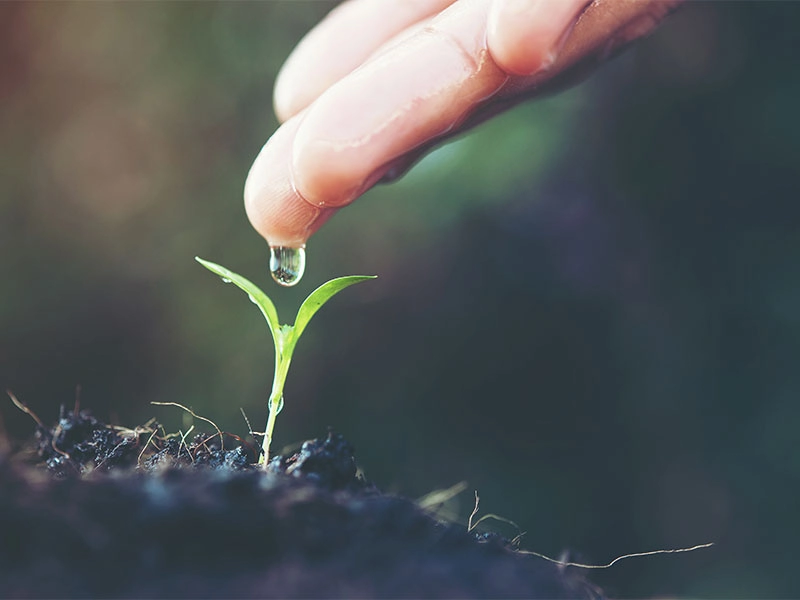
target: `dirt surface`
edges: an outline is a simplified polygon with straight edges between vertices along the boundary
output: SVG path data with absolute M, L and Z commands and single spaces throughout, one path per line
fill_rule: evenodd
M 240 441 L 225 439 L 223 448 L 218 434 L 200 434 L 190 439 L 160 435 L 154 423 L 135 430 L 110 428 L 84 412 L 63 411 L 54 428 L 39 427 L 35 438 L 39 466 L 10 456 L 0 456 L 0 596 L 5 598 L 62 597 L 282 597 L 589 598 L 598 597 L 596 590 L 575 573 L 533 557 L 515 554 L 501 537 L 477 537 L 459 525 L 439 522 L 409 500 L 384 494 L 358 476 L 352 448 L 344 438 L 331 432 L 325 438 L 309 441 L 293 456 L 273 458 L 268 474 L 252 466 L 255 450 Z

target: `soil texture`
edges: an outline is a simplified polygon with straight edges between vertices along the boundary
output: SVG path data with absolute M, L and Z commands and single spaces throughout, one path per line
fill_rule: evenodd
M 219 433 L 201 434 L 191 437 L 162 435 L 154 422 L 136 430 L 109 427 L 85 412 L 63 410 L 56 426 L 36 428 L 36 465 L 17 456 L 0 455 L 0 597 L 9 598 L 232 598 L 597 598 L 600 594 L 574 571 L 516 552 L 499 536 L 476 536 L 460 525 L 438 521 L 411 500 L 383 494 L 358 475 L 352 446 L 341 436 L 330 431 L 326 437 L 306 442 L 295 455 L 271 459 L 267 473 L 253 466 L 257 452 L 241 440 Z

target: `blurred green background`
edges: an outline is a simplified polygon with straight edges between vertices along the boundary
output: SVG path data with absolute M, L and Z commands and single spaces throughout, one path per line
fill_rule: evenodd
M 332 275 L 376 273 L 381 279 L 348 291 L 322 310 L 298 347 L 277 429 L 276 447 L 318 435 L 331 425 L 354 441 L 362 468 L 381 488 L 414 497 L 464 479 L 482 495 L 482 509 L 515 520 L 527 532 L 523 546 L 555 556 L 568 549 L 573 560 L 605 562 L 622 553 L 716 541 L 711 551 L 627 561 L 591 577 L 616 596 L 795 597 L 800 490 L 800 214 L 797 185 L 800 151 L 800 71 L 797 67 L 798 2 L 693 2 L 653 36 L 565 94 L 522 106 L 432 154 L 397 184 L 376 188 L 311 239 L 307 275 L 298 289 L 282 290 L 268 279 L 266 245 L 246 221 L 241 197 L 244 179 L 254 156 L 277 125 L 270 105 L 274 76 L 298 39 L 332 7 L 331 1 L 245 3 L 2 3 L 0 12 L 0 382 L 49 421 L 82 385 L 82 403 L 100 417 L 131 425 L 155 416 L 169 427 L 182 427 L 181 411 L 149 405 L 150 401 L 182 401 L 231 432 L 246 433 L 240 406 L 260 429 L 273 370 L 271 343 L 256 307 L 191 260 L 196 253 L 248 276 L 272 294 L 285 321 L 308 292 Z M 31 433 L 30 421 L 8 403 L 0 406 L 4 428 L 17 440 Z M 461 496 L 461 516 L 471 511 L 471 491 Z

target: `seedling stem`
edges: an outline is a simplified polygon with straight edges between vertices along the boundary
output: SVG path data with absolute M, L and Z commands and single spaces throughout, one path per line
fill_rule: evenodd
M 269 449 L 271 444 L 276 418 L 282 407 L 284 386 L 296 344 L 313 315 L 331 298 L 340 291 L 356 283 L 375 278 L 374 276 L 351 276 L 336 278 L 325 283 L 311 293 L 303 302 L 298 311 L 294 325 L 281 325 L 274 304 L 264 292 L 247 279 L 219 265 L 196 257 L 198 262 L 221 277 L 224 282 L 234 284 L 248 294 L 251 301 L 259 307 L 271 332 L 275 349 L 275 367 L 272 387 L 268 403 L 268 416 L 259 464 L 266 470 L 269 460 Z

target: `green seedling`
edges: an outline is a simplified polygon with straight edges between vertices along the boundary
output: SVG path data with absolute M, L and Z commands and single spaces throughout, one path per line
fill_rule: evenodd
M 248 294 L 251 301 L 259 307 L 267 323 L 274 342 L 275 352 L 275 369 L 272 388 L 268 404 L 269 412 L 263 443 L 263 452 L 258 462 L 266 469 L 269 457 L 269 450 L 277 414 L 282 409 L 284 386 L 295 347 L 310 320 L 323 305 L 340 291 L 356 283 L 375 278 L 375 276 L 350 276 L 335 278 L 325 283 L 312 292 L 301 304 L 293 325 L 281 325 L 274 304 L 266 294 L 252 282 L 220 265 L 195 257 L 198 262 L 222 278 L 224 282 L 233 284 Z

